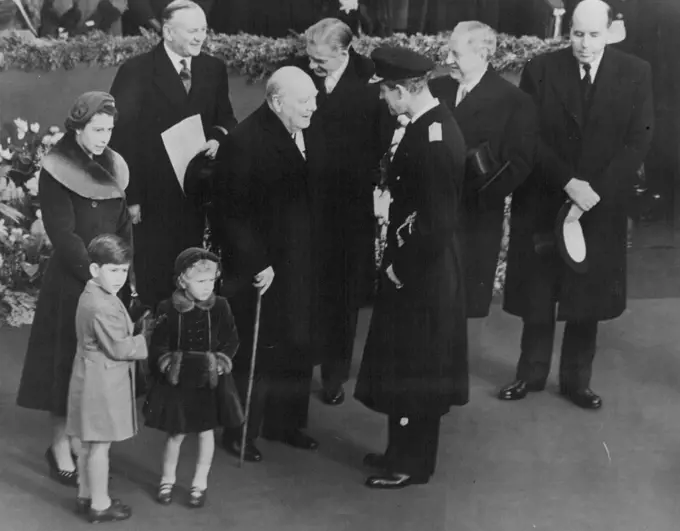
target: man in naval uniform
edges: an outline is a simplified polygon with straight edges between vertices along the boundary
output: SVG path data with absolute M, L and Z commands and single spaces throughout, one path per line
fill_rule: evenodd
M 467 339 L 463 269 L 460 248 L 459 212 L 465 169 L 466 150 L 462 134 L 448 108 L 431 95 L 428 80 L 435 65 L 431 60 L 405 48 L 381 47 L 372 53 L 380 88 L 380 96 L 387 104 L 392 115 L 405 115 L 409 120 L 400 143 L 392 151 L 393 157 L 386 167 L 385 183 L 390 194 L 386 247 L 381 265 L 380 285 L 354 396 L 369 408 L 388 416 L 388 444 L 385 454 L 368 454 L 363 463 L 379 472 L 365 481 L 368 488 L 393 489 L 428 482 L 435 469 L 441 416 L 447 413 L 452 405 L 465 405 L 468 399 Z

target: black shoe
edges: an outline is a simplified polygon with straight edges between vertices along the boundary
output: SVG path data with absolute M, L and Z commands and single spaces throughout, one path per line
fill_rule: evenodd
M 77 497 L 76 500 L 75 510 L 76 514 L 84 515 L 88 513 L 91 507 L 91 498 L 85 498 Z M 118 499 L 111 499 L 111 505 L 121 505 L 121 501 Z
M 266 432 L 262 435 L 268 440 L 281 442 L 295 448 L 306 450 L 316 450 L 319 446 L 316 440 L 299 430 L 290 430 L 278 433 L 268 433 Z
M 157 502 L 162 505 L 170 505 L 172 502 L 174 485 L 169 483 L 161 483 L 159 486 L 156 497 Z
M 261 462 L 263 457 L 259 449 L 256 447 L 255 442 L 251 439 L 246 439 L 244 456 L 244 460 L 250 462 Z M 222 442 L 224 447 L 227 452 L 239 458 L 240 458 L 241 441 L 229 438 L 230 437 L 224 437 Z
M 385 454 L 367 453 L 363 460 L 364 466 L 371 468 L 382 470 L 387 470 L 389 467 L 389 463 L 388 459 Z
M 576 405 L 584 409 L 596 410 L 602 408 L 602 399 L 589 388 L 583 389 L 574 389 L 562 388 L 559 392 Z
M 341 405 L 345 400 L 345 393 L 344 389 L 341 384 L 338 388 L 334 388 L 329 390 L 324 389 L 322 392 L 322 400 L 325 404 L 333 406 Z
M 121 503 L 114 504 L 112 499 L 111 505 L 106 509 L 101 511 L 97 511 L 90 508 L 88 514 L 88 520 L 92 523 L 99 523 L 126 520 L 130 518 L 132 514 L 131 508 Z
M 499 391 L 498 396 L 499 399 L 509 401 L 520 400 L 526 397 L 529 392 L 533 392 L 542 391 L 544 387 L 536 385 L 531 385 L 522 380 L 517 380 L 512 383 L 504 387 Z
M 191 508 L 200 508 L 204 507 L 206 501 L 207 493 L 207 489 L 201 489 L 197 487 L 192 487 L 189 495 L 188 506 Z
M 67 471 L 59 469 L 51 446 L 46 450 L 45 457 L 49 467 L 50 477 L 65 486 L 76 487 L 78 486 L 78 475 L 76 470 L 72 471 Z
M 420 484 L 425 484 L 429 482 L 429 478 L 412 476 L 406 474 L 388 473 L 388 474 L 372 476 L 366 479 L 365 485 L 369 488 L 389 490 L 404 488 L 411 485 Z

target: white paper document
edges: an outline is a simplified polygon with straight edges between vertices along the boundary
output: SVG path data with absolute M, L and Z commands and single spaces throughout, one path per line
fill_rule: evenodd
M 161 134 L 163 142 L 181 188 L 184 192 L 184 183 L 186 170 L 190 162 L 199 152 L 206 142 L 201 116 L 197 114 L 183 120 L 165 131 Z

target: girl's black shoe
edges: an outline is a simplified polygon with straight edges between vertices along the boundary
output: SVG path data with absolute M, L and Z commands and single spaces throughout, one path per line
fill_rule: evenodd
M 72 471 L 66 471 L 59 469 L 51 446 L 46 450 L 45 457 L 49 467 L 50 477 L 54 479 L 63 485 L 73 487 L 78 487 L 78 475 L 76 470 Z
M 88 513 L 88 519 L 90 523 L 97 523 L 119 521 L 125 520 L 130 518 L 132 514 L 131 508 L 121 503 L 117 499 L 116 501 L 112 500 L 111 504 L 107 509 L 100 511 L 93 510 L 90 506 Z
M 190 491 L 188 504 L 190 508 L 202 508 L 205 504 L 206 499 L 207 489 L 201 489 L 197 487 L 192 487 Z

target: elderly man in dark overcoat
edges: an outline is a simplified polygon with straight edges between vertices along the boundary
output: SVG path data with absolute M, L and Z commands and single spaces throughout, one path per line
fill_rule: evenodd
M 637 171 L 643 161 L 652 137 L 653 111 L 650 67 L 647 63 L 606 45 L 607 32 L 612 20 L 610 7 L 600 0 L 584 0 L 575 8 L 570 33 L 572 47 L 536 58 L 528 64 L 523 73 L 521 87 L 532 96 L 539 109 L 541 141 L 535 169 L 530 178 L 513 193 L 511 229 L 504 305 L 505 311 L 523 318 L 524 322 L 516 381 L 501 390 L 499 398 L 510 401 L 524 398 L 528 391 L 542 391 L 549 373 L 556 319 L 566 321 L 560 364 L 560 392 L 579 407 L 590 409 L 601 408 L 602 399 L 589 388 L 599 322 L 621 316 L 626 307 L 626 246 L 627 238 L 626 201 Z M 553 238 L 558 212 L 565 202 L 572 202 L 582 213 L 581 222 L 587 250 L 587 271 L 578 272 L 561 259 Z
M 468 158 L 464 191 L 466 288 L 468 317 L 474 318 L 487 317 L 490 308 L 503 230 L 505 198 L 526 179 L 533 167 L 538 128 L 538 122 L 534 103 L 528 95 L 495 72 L 489 61 L 496 51 L 497 37 L 495 31 L 486 24 L 476 21 L 466 21 L 456 26 L 449 40 L 447 62 L 451 68 L 451 74 L 434 79 L 429 83 L 432 94 L 448 106 L 462 131 L 468 148 Z
M 381 140 L 388 136 L 381 131 L 381 124 L 392 128 L 394 123 L 385 106 L 379 99 L 377 85 L 368 83 L 374 72 L 372 60 L 356 53 L 351 46 L 353 35 L 349 26 L 336 18 L 325 18 L 306 30 L 306 56 L 299 65 L 314 81 L 318 91 L 317 102 L 318 108 L 312 118 L 309 135 L 312 142 L 325 144 L 325 169 L 320 178 L 322 207 L 319 218 L 315 219 L 315 245 L 324 279 L 320 289 L 321 303 L 316 318 L 316 327 L 322 359 L 321 372 L 323 384 L 322 400 L 329 405 L 338 405 L 345 400 L 343 385 L 349 378 L 359 307 L 368 303 L 374 281 L 372 191 L 381 158 L 387 147 Z
M 465 312 L 464 278 L 461 252 L 459 215 L 465 168 L 465 144 L 461 132 L 447 107 L 431 95 L 427 82 L 434 65 L 430 59 L 404 48 L 381 47 L 372 52 L 377 76 L 381 78 L 381 95 L 394 115 L 407 115 L 409 122 L 386 170 L 389 212 L 387 243 L 381 265 L 380 285 L 354 396 L 367 407 L 388 416 L 388 441 L 386 454 L 368 454 L 363 462 L 368 465 L 381 471 L 365 481 L 368 488 L 393 489 L 428 482 L 435 470 L 441 416 L 447 413 L 452 405 L 465 405 L 468 400 L 467 326 Z
M 313 226 L 318 215 L 318 185 L 323 162 L 322 144 L 312 147 L 307 129 L 316 106 L 317 90 L 309 76 L 296 67 L 286 66 L 275 72 L 267 83 L 266 101 L 231 133 L 219 154 L 222 167 L 216 186 L 225 275 L 224 289 L 230 300 L 241 339 L 241 351 L 234 361 L 234 376 L 242 396 L 246 399 L 255 320 L 256 290 L 262 294 L 260 335 L 252 402 L 246 440 L 245 459 L 258 462 L 263 457 L 254 443 L 261 429 L 264 438 L 280 441 L 298 448 L 315 449 L 318 442 L 301 430 L 306 427 L 315 350 L 312 344 L 313 317 L 317 305 L 316 250 L 312 245 Z M 226 449 L 235 455 L 240 452 L 241 429 L 224 431 L 223 440 Z
M 205 14 L 199 6 L 189 0 L 174 0 L 165 8 L 163 16 L 163 41 L 151 51 L 133 58 L 124 63 L 116 74 L 111 90 L 117 102 L 120 118 L 111 143 L 129 164 L 131 174 L 128 201 L 134 225 L 135 253 L 135 270 L 139 295 L 144 304 L 153 305 L 170 296 L 174 289 L 173 266 L 176 256 L 185 248 L 202 245 L 206 215 L 195 200 L 186 196 L 177 178 L 161 136 L 163 132 L 191 116 L 200 115 L 207 142 L 203 148 L 207 156 L 214 157 L 227 133 L 236 123 L 230 101 L 227 70 L 224 62 L 200 52 L 207 30 Z

